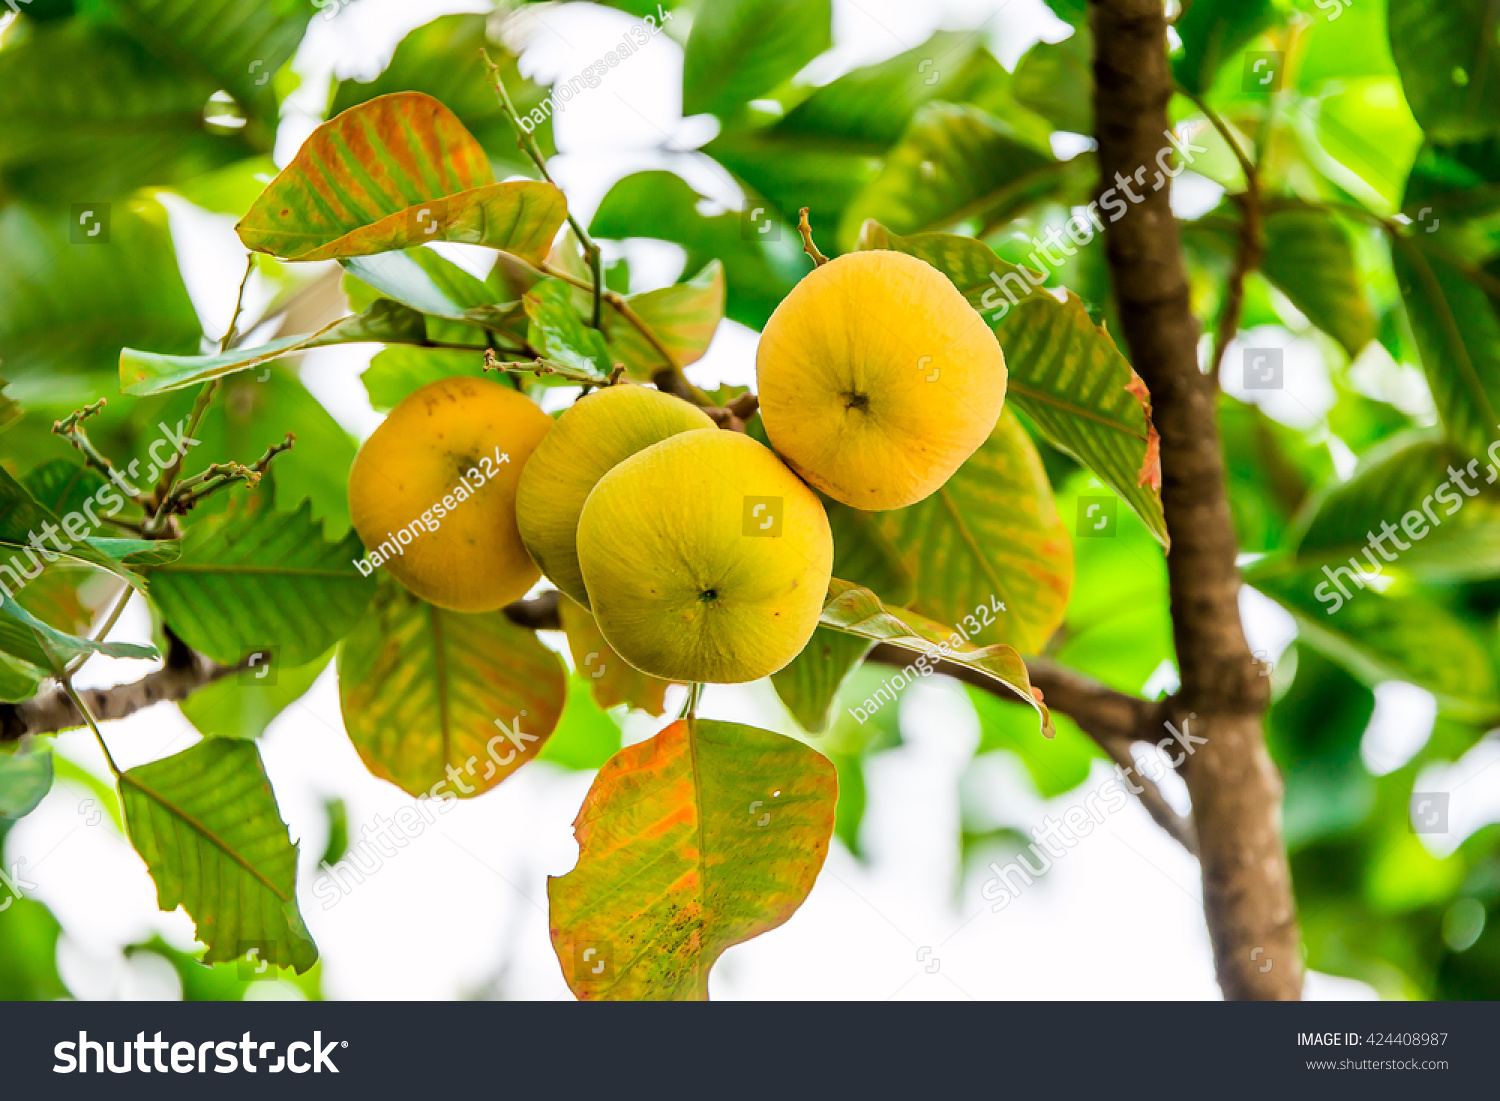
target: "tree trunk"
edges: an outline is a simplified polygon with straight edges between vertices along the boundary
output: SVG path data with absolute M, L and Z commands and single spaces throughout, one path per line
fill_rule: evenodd
M 1155 424 L 1160 434 L 1163 503 L 1171 544 L 1168 562 L 1174 639 L 1183 685 L 1163 717 L 1200 740 L 1180 767 L 1190 794 L 1202 869 L 1204 905 L 1220 986 L 1230 999 L 1297 999 L 1301 994 L 1302 964 L 1289 869 L 1281 833 L 1281 783 L 1264 745 L 1263 722 L 1269 687 L 1246 643 L 1238 610 L 1239 575 L 1216 416 L 1217 383 L 1198 367 L 1199 326 L 1192 315 L 1177 226 L 1169 204 L 1170 180 L 1151 190 L 1169 132 L 1167 107 L 1172 91 L 1163 0 L 1091 0 L 1100 190 L 1130 201 L 1124 215 L 1106 225 L 1105 245 L 1123 332 L 1132 363 L 1150 391 Z

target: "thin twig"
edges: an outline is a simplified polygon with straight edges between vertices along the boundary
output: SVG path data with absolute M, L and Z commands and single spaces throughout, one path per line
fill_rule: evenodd
M 623 371 L 623 367 L 616 367 L 608 377 L 541 357 L 522 361 L 501 361 L 492 350 L 486 350 L 484 369 L 515 373 L 530 373 L 538 376 L 551 375 L 587 386 L 600 388 L 613 385 Z
M 1215 388 L 1219 387 L 1222 362 L 1230 343 L 1238 329 L 1243 307 L 1244 283 L 1249 273 L 1259 267 L 1264 252 L 1263 221 L 1258 160 L 1252 161 L 1224 120 L 1201 97 L 1193 96 L 1193 101 L 1204 114 L 1232 151 L 1245 177 L 1247 190 L 1233 198 L 1241 213 L 1235 259 L 1228 281 L 1220 310 L 1208 375 Z
M 53 425 L 52 433 L 63 437 L 83 455 L 86 465 L 95 468 L 120 490 L 124 495 L 136 504 L 145 505 L 147 500 L 143 495 L 126 488 L 129 484 L 118 472 L 109 458 L 99 451 L 89 438 L 82 426 L 83 421 L 101 411 L 106 404 L 106 399 L 102 398 L 95 403 L 75 411 Z
M 148 534 L 160 534 L 171 511 L 167 506 L 172 499 L 174 485 L 181 471 L 186 452 L 179 448 L 162 472 L 152 498 L 158 505 L 146 524 Z M 238 287 L 235 303 L 229 324 L 219 343 L 220 354 L 228 351 L 238 335 L 238 324 L 244 308 L 244 298 L 249 280 L 255 269 L 255 257 L 251 252 L 247 257 L 246 268 Z M 201 387 L 190 414 L 184 438 L 193 438 L 221 384 L 218 378 L 209 381 Z
M 41 633 L 33 628 L 32 634 L 58 680 L 61 689 L 93 733 L 113 774 L 118 778 L 122 773 L 115 761 L 93 717 L 72 684 L 72 674 L 60 663 Z
M 638 332 L 662 359 L 666 365 L 653 381 L 662 389 L 701 406 L 713 405 L 711 399 L 687 379 L 675 356 L 649 325 L 618 292 L 604 290 L 604 301 Z M 540 267 L 544 273 L 582 289 L 589 290 L 589 284 L 564 270 L 545 263 Z
M 484 49 L 480 53 L 491 75 L 499 99 L 506 114 L 516 131 L 518 149 L 532 160 L 545 181 L 557 187 L 546 166 L 545 158 L 533 135 L 521 125 L 520 118 L 506 90 L 501 72 Z M 592 311 L 591 326 L 597 330 L 601 329 L 603 280 L 601 250 L 569 210 L 567 219 L 584 251 L 592 272 Z
M 94 642 L 102 642 L 107 640 L 109 634 L 113 629 L 131 598 L 134 591 L 132 586 L 126 581 L 123 591 L 103 624 L 93 637 Z M 87 661 L 89 655 L 85 654 L 77 657 L 65 667 L 64 673 L 70 676 Z

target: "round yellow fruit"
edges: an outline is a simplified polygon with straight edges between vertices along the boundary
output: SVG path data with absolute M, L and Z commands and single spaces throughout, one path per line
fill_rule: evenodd
M 516 487 L 527 460 L 553 424 L 550 418 L 519 392 L 484 378 L 454 377 L 425 385 L 400 402 L 361 447 L 350 472 L 349 499 L 353 524 L 368 552 L 359 569 L 383 566 L 410 591 L 430 603 L 459 612 L 493 611 L 523 596 L 541 576 L 524 548 L 516 523 Z
M 828 519 L 818 498 L 767 448 L 740 433 L 710 429 L 680 433 L 625 460 L 601 479 L 585 503 L 578 527 L 578 556 L 600 631 L 616 653 L 642 672 L 680 682 L 738 683 L 758 679 L 784 667 L 805 646 L 818 621 L 831 573 L 833 546 Z
M 893 251 L 874 250 L 849 253 L 811 271 L 785 298 L 766 324 L 756 357 L 760 407 L 766 434 L 782 458 L 807 481 L 835 499 L 865 511 L 907 507 L 935 492 L 993 431 L 1003 405 L 1007 377 L 1003 354 L 992 331 L 947 277 L 920 259 Z
M 585 607 L 591 607 L 576 550 L 578 521 L 587 497 L 601 478 L 622 461 L 648 447 L 681 432 L 715 427 L 713 422 L 703 411 L 675 396 L 643 386 L 624 384 L 604 388 L 580 399 L 564 413 L 528 463 L 520 480 L 516 502 L 520 535 L 537 566 L 564 593 Z

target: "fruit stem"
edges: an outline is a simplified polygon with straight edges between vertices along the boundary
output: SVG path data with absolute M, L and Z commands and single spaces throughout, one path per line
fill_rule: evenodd
M 799 212 L 798 230 L 803 240 L 803 250 L 814 262 L 817 267 L 829 262 L 829 258 L 818 249 L 813 239 L 812 232 L 808 216 L 810 208 L 804 207 Z
M 697 711 L 705 685 L 700 682 L 693 682 L 688 687 L 689 691 L 682 711 L 678 720 L 691 720 L 696 718 Z

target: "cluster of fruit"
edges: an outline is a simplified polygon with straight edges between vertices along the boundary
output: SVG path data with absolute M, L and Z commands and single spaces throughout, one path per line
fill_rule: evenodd
M 849 253 L 814 270 L 785 299 L 766 325 L 756 358 L 761 418 L 774 452 L 746 434 L 719 429 L 701 409 L 659 390 L 625 382 L 590 393 L 573 404 L 555 423 L 520 392 L 486 379 L 462 377 L 433 382 L 407 397 L 365 443 L 350 473 L 353 525 L 367 544 L 405 526 L 481 457 L 499 447 L 510 459 L 475 500 L 385 565 L 402 584 L 430 603 L 466 612 L 490 611 L 523 596 L 543 573 L 561 592 L 592 611 L 605 638 L 622 658 L 645 673 L 680 682 L 738 683 L 764 677 L 789 663 L 809 640 L 825 601 L 835 550 L 827 515 L 816 490 L 858 509 L 879 510 L 905 507 L 933 494 L 991 433 L 1002 408 L 1007 374 L 997 339 L 947 277 L 922 261 L 895 251 Z

